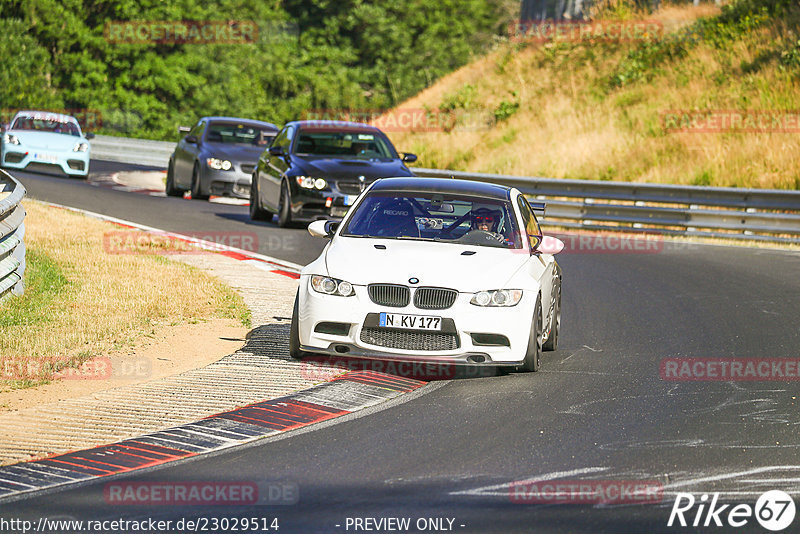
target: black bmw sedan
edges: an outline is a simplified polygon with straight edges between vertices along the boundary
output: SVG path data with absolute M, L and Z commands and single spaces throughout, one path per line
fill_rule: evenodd
M 407 153 L 400 156 L 386 135 L 377 128 L 361 123 L 334 121 L 296 121 L 287 123 L 260 157 L 253 176 L 250 194 L 250 217 L 254 220 L 268 220 L 277 212 L 279 225 L 284 228 L 296 221 L 308 222 L 312 220 L 343 217 L 349 207 L 368 184 L 379 178 L 414 176 L 405 164 L 416 161 L 416 155 Z
M 206 200 L 210 195 L 249 198 L 251 177 L 260 154 L 277 133 L 278 128 L 272 123 L 232 117 L 202 117 L 193 128 L 180 127 L 179 131 L 187 134 L 177 145 L 169 161 L 166 186 L 166 193 L 170 196 L 182 196 L 190 188 L 193 199 Z

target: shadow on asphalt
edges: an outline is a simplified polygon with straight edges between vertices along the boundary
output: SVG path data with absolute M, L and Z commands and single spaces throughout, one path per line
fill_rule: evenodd
M 271 221 L 255 221 L 251 220 L 246 206 L 241 206 L 244 208 L 242 213 L 227 213 L 221 212 L 215 213 L 215 216 L 221 218 L 254 226 L 267 227 L 278 229 L 279 228 L 277 224 Z
M 427 381 L 463 379 L 500 376 L 505 374 L 493 366 L 472 366 L 458 365 L 446 362 L 398 361 L 316 354 L 310 354 L 301 360 L 301 374 L 307 379 L 320 381 L 332 379 L 344 371 L 372 371 L 409 379 Z M 247 334 L 247 341 L 241 351 L 261 356 L 291 360 L 288 353 L 289 325 L 290 318 L 282 318 L 285 324 L 272 324 L 256 327 Z

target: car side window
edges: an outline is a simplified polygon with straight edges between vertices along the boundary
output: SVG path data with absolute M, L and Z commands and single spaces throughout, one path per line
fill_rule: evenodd
M 538 222 L 528 203 L 527 199 L 523 195 L 519 195 L 517 199 L 518 203 L 525 225 L 525 232 L 528 236 L 531 248 L 533 249 L 537 247 L 541 241 L 542 237 L 542 232 Z
M 290 126 L 285 129 L 284 134 L 285 132 L 285 138 L 281 144 L 284 148 L 284 152 L 289 153 L 290 149 L 294 136 L 295 130 L 295 126 Z
M 280 131 L 278 135 L 274 138 L 270 146 L 281 147 L 285 146 L 285 143 L 287 135 L 287 129 L 285 128 Z
M 190 131 L 188 135 L 192 135 L 196 137 L 197 139 L 201 139 L 205 125 L 205 121 L 199 121 L 197 125 Z

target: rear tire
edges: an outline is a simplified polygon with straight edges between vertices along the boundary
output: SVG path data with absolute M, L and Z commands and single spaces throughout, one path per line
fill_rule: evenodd
M 307 354 L 300 349 L 299 332 L 299 290 L 296 296 L 291 321 L 289 341 L 289 355 L 292 359 L 300 360 Z
M 542 323 L 541 296 L 538 296 L 534 312 L 534 315 L 531 327 L 531 332 L 525 358 L 521 367 L 522 370 L 530 372 L 538 372 L 540 368 L 540 364 L 542 349 Z
M 282 184 L 281 189 L 278 219 L 278 225 L 283 228 L 290 227 L 292 224 L 291 201 L 291 196 L 288 185 L 285 181 Z
M 543 351 L 553 351 L 557 350 L 558 340 L 560 330 L 561 316 L 561 283 L 559 278 L 554 290 L 556 293 L 555 303 L 553 311 L 553 317 L 551 320 L 551 331 L 547 341 L 543 346 Z
M 193 171 L 192 176 L 192 180 L 191 193 L 192 199 L 199 200 L 209 200 L 209 194 L 203 194 L 202 191 L 199 166 L 196 162 Z
M 258 189 L 258 177 L 257 173 L 253 173 L 250 191 L 250 201 L 249 212 L 251 220 L 260 221 L 271 220 L 273 215 L 272 213 L 261 208 L 259 200 Z
M 183 197 L 183 192 L 175 186 L 174 179 L 174 165 L 173 161 L 170 161 L 168 167 L 166 181 L 166 185 L 165 192 L 167 196 L 176 197 Z

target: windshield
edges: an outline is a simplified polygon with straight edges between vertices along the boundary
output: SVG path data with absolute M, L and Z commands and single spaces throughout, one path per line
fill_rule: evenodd
M 23 115 L 17 117 L 12 125 L 11 129 L 16 130 L 28 130 L 62 134 L 80 137 L 80 130 L 77 123 L 62 119 L 55 115 Z
M 366 159 L 390 159 L 397 158 L 397 154 L 386 139 L 376 133 L 368 132 L 338 131 L 305 129 L 300 132 L 295 148 L 295 153 L 300 155 L 325 156 Z
M 206 140 L 210 142 L 262 146 L 266 146 L 276 133 L 271 130 L 259 128 L 252 125 L 241 123 L 210 123 L 206 136 Z
M 382 191 L 369 195 L 361 201 L 340 235 L 352 237 L 376 237 L 392 239 L 405 239 L 426 240 L 506 248 L 522 248 L 520 233 L 509 202 L 473 197 L 445 195 L 433 193 L 386 192 Z

